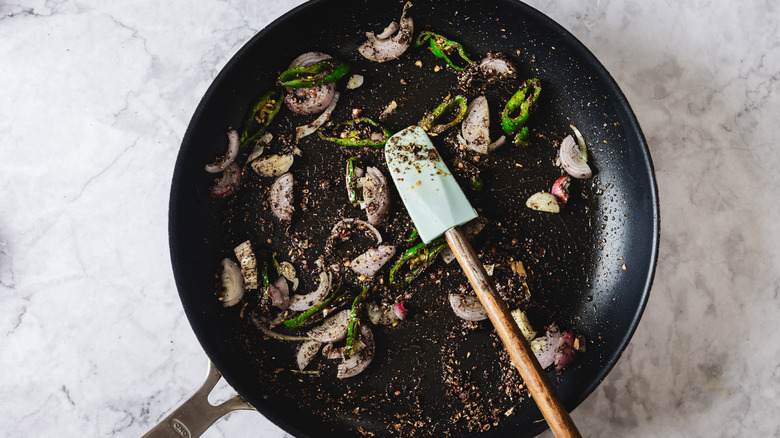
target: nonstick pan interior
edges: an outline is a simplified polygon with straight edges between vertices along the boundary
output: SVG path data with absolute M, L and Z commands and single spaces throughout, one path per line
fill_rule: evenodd
M 239 124 L 254 98 L 273 84 L 276 76 L 296 55 L 311 50 L 324 51 L 345 60 L 367 80 L 352 98 L 346 95 L 333 120 L 346 120 L 351 103 L 360 104 L 365 114 L 376 114 L 395 97 L 404 111 L 386 120 L 387 127 L 396 131 L 415 121 L 454 87 L 453 76 L 435 75 L 433 55 L 413 48 L 397 63 L 375 64 L 361 58 L 356 50 L 368 29 L 377 32 L 401 14 L 402 2 L 322 1 L 304 4 L 268 26 L 243 47 L 217 77 L 196 110 L 185 137 L 174 172 L 170 209 L 170 244 L 175 277 L 185 311 L 205 351 L 232 386 L 263 414 L 295 436 L 349 436 L 360 433 L 437 436 L 446 431 L 467 436 L 533 436 L 546 427 L 531 399 L 518 400 L 511 414 L 483 432 L 470 431 L 463 425 L 442 424 L 462 405 L 448 400 L 442 381 L 442 350 L 450 351 L 472 369 L 471 379 L 483 386 L 479 397 L 490 398 L 499 388 L 495 341 L 486 325 L 453 342 L 448 340 L 459 323 L 446 304 L 446 292 L 416 295 L 418 311 L 402 329 L 377 333 L 377 355 L 368 371 L 353 379 L 338 382 L 332 373 L 315 377 L 287 372 L 294 362 L 293 347 L 264 339 L 231 309 L 224 309 L 216 297 L 214 276 L 220 260 L 244 239 L 282 239 L 282 230 L 258 230 L 234 218 L 242 214 L 254 218 L 265 215 L 260 194 L 223 202 L 208 196 L 212 178 L 202 167 L 224 150 L 226 128 Z M 533 303 L 529 316 L 570 327 L 587 338 L 587 351 L 562 373 L 548 372 L 564 404 L 572 410 L 598 385 L 618 359 L 636 327 L 648 296 L 657 254 L 659 218 L 652 165 L 644 138 L 625 98 L 603 67 L 574 37 L 534 9 L 518 2 L 416 1 L 408 13 L 415 19 L 416 32 L 429 28 L 458 41 L 477 59 L 490 51 L 508 54 L 520 68 L 520 76 L 542 78 L 544 92 L 530 126 L 540 136 L 524 150 L 502 151 L 524 167 L 516 172 L 498 171 L 485 176 L 486 191 L 473 199 L 476 206 L 492 213 L 495 222 L 512 222 L 512 212 L 519 212 L 518 238 L 533 276 L 529 279 Z M 597 173 L 593 180 L 575 187 L 580 196 L 572 200 L 573 219 L 532 216 L 521 205 L 532 192 L 549 189 L 555 141 L 570 133 L 569 124 L 577 125 L 588 141 L 590 157 Z M 314 179 L 342 167 L 345 152 L 312 140 L 302 143 L 302 178 Z M 375 152 L 367 151 L 361 156 L 368 161 L 378 159 Z M 301 120 L 288 115 L 281 123 L 301 124 Z M 424 428 L 408 426 L 415 421 L 425 422 Z M 504 214 L 495 205 L 511 206 Z

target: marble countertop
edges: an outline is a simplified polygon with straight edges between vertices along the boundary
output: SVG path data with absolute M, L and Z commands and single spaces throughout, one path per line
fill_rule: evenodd
M 185 317 L 174 284 L 167 245 L 167 208 L 171 173 L 182 137 L 195 107 L 220 68 L 253 34 L 301 1 L 182 1 L 11 0 L 0 3 L 0 312 L 0 395 L 0 436 L 140 436 L 188 397 L 203 380 L 207 360 Z M 627 95 L 647 138 L 658 178 L 662 220 L 660 256 L 650 300 L 632 342 L 603 384 L 571 415 L 586 437 L 699 436 L 703 437 L 780 436 L 780 341 L 774 332 L 780 318 L 780 234 L 778 124 L 780 117 L 780 4 L 776 1 L 689 1 L 534 1 L 529 2 L 575 34 L 604 64 Z M 287 435 L 258 413 L 243 411 L 216 422 L 205 437 L 254 436 L 281 438 Z M 223 382 L 212 397 L 227 398 L 232 390 Z

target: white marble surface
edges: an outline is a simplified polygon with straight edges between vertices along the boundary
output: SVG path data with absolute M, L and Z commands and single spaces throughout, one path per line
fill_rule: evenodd
M 220 68 L 256 31 L 301 1 L 182 1 L 15 0 L 0 2 L 0 284 L 0 436 L 140 436 L 195 390 L 204 376 L 206 358 L 186 321 L 174 286 L 167 246 L 167 207 L 170 177 L 177 151 L 193 109 Z M 775 332 L 780 318 L 780 233 L 778 127 L 780 116 L 780 2 L 701 0 L 687 2 L 647 1 L 533 1 L 529 2 L 573 32 L 607 67 L 628 97 L 647 136 L 658 177 L 662 219 L 661 248 L 655 283 L 645 315 L 626 353 L 602 385 L 572 415 L 585 436 L 779 437 L 780 429 L 780 341 Z M 205 436 L 255 436 L 282 438 L 286 434 L 255 412 L 239 412 L 219 421 Z M 215 397 L 225 398 L 231 391 L 222 384 Z

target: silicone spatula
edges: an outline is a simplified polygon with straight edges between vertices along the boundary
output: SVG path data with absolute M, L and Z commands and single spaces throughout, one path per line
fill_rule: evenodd
M 390 174 L 423 242 L 427 243 L 443 234 L 472 286 L 541 412 L 556 437 L 580 437 L 580 434 L 533 353 L 528 342 L 522 334 L 481 263 L 459 226 L 478 216 L 424 130 L 418 126 L 411 126 L 392 136 L 385 145 L 385 155 Z

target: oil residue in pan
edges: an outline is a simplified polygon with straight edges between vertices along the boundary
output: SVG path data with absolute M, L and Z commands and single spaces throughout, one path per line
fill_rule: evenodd
M 249 293 L 243 310 L 225 311 L 225 318 L 236 318 L 237 336 L 253 358 L 258 388 L 299 410 L 321 416 L 326 423 L 343 423 L 367 435 L 440 436 L 494 428 L 528 402 L 520 381 L 488 322 L 472 323 L 458 319 L 449 308 L 447 294 L 470 289 L 456 262 L 447 266 L 440 259 L 410 285 L 402 289 L 383 287 L 378 293 L 387 300 L 402 300 L 411 311 L 408 319 L 393 327 L 373 327 L 377 352 L 368 370 L 353 379 L 337 380 L 335 374 L 336 363 L 318 356 L 305 373 L 293 373 L 296 345 L 263 338 L 249 318 L 259 299 Z M 579 293 L 588 280 L 597 222 L 593 220 L 596 201 L 591 182 L 574 181 L 570 201 L 559 215 L 532 211 L 525 207 L 525 200 L 536 191 L 548 191 L 561 171 L 553 164 L 559 140 L 568 133 L 567 115 L 558 113 L 552 97 L 555 93 L 542 78 L 544 92 L 528 123 L 532 133 L 530 145 L 522 148 L 509 143 L 491 154 L 480 156 L 457 148 L 452 131 L 433 140 L 450 167 L 457 157 L 478 169 L 484 185 L 478 192 L 464 182 L 464 191 L 488 224 L 474 245 L 484 264 L 497 264 L 493 277 L 510 308 L 523 308 L 539 332 L 552 322 L 568 329 L 577 326 L 576 316 L 584 298 Z M 281 226 L 266 207 L 271 179 L 258 177 L 252 170 L 245 170 L 243 186 L 225 205 L 225 256 L 239 243 L 249 238 L 260 252 L 275 252 L 279 260 L 290 260 L 298 271 L 299 291 L 308 292 L 317 287 L 314 262 L 321 256 L 331 229 L 340 218 L 351 217 L 364 218 L 364 212 L 348 203 L 344 187 L 344 163 L 349 156 L 357 156 L 363 165 L 375 166 L 388 176 L 383 150 L 346 148 L 318 139 L 315 134 L 300 141 L 301 156 L 296 157 L 291 171 L 295 179 L 295 214 L 291 226 Z M 436 106 L 448 94 L 465 93 L 470 101 L 484 90 L 492 111 L 492 139 L 502 135 L 496 115 L 523 80 L 532 74 L 530 66 L 514 59 L 520 70 L 519 79 L 484 87 L 477 81 L 464 90 L 453 72 L 422 51 L 415 51 L 394 65 L 377 65 L 346 54 L 354 71 L 365 75 L 365 85 L 355 90 L 344 91 L 331 120 L 337 122 L 349 119 L 355 107 L 373 119 L 394 99 L 399 108 L 383 122 L 393 133 L 419 121 L 426 111 Z M 404 241 L 413 227 L 393 187 L 391 212 L 380 228 L 385 240 L 405 249 Z M 289 133 L 310 119 L 282 112 L 271 132 L 276 136 L 269 153 L 290 152 L 294 143 Z M 509 269 L 508 260 L 522 260 L 528 272 L 529 295 Z M 340 264 L 370 243 L 358 239 L 338 254 Z M 359 292 L 359 284 L 347 282 L 345 286 Z M 394 258 L 379 274 L 385 278 Z

